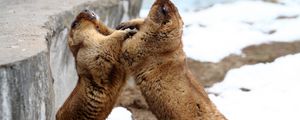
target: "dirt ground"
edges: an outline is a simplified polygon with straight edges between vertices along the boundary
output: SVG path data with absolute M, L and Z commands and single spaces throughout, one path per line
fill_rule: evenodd
M 127 84 L 124 88 L 122 93 L 120 97 L 119 98 L 117 106 L 122 106 L 126 108 L 133 113 L 133 118 L 136 120 L 157 120 L 156 118 L 148 108 L 149 108 L 143 96 L 138 87 L 137 87 L 133 84 Z

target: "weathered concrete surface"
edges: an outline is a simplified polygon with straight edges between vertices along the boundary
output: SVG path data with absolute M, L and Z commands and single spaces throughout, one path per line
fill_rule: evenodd
M 141 0 L 128 0 L 129 4 L 128 5 L 128 13 L 129 19 L 133 19 L 139 17 L 139 13 L 142 6 L 143 1 Z
M 52 98 L 54 97 L 53 91 L 52 80 L 51 82 L 49 67 L 47 62 L 49 57 L 43 51 L 35 56 L 29 58 L 25 60 L 8 65 L 0 66 L 0 107 L 0 120 L 9 120 L 36 119 L 34 120 L 40 119 L 44 119 L 48 118 L 49 119 L 52 113 L 53 109 L 54 102 Z
M 76 14 L 83 9 L 86 8 L 94 10 L 107 25 L 113 26 L 119 23 L 122 19 L 124 15 L 124 5 L 126 1 L 116 0 L 91 0 L 87 2 L 82 0 L 0 0 L 0 7 L 0 61 L 0 120 L 25 120 L 48 119 L 46 120 L 54 119 L 54 115 L 56 111 L 70 93 L 77 81 L 77 78 L 74 63 L 74 59 L 70 53 L 66 43 L 66 37 L 69 25 Z
M 64 10 L 68 10 L 77 5 L 82 4 L 82 0 L 20 0 L 1 0 L 0 9 L 1 7 L 0 14 L 1 14 L 0 19 L 0 43 L 1 41 L 0 48 L 1 53 L 0 56 L 0 63 L 1 65 L 9 63 L 12 63 L 16 61 L 20 61 L 30 57 L 34 56 L 43 51 L 47 50 L 47 46 L 45 36 L 48 31 L 45 27 L 44 29 L 45 24 L 48 20 L 49 16 L 56 14 Z

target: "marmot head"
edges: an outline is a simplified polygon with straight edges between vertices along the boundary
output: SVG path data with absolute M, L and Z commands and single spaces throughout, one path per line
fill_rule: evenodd
M 91 25 L 97 26 L 99 24 L 98 21 L 98 17 L 94 12 L 87 9 L 86 9 L 82 11 L 77 15 L 77 16 L 73 22 L 72 21 L 71 28 L 72 30 L 81 29 L 83 29 L 88 26 Z
M 167 31 L 171 31 L 175 29 L 182 28 L 183 24 L 183 22 L 175 5 L 169 0 L 156 0 L 154 4 L 152 6 L 147 18 L 145 22 L 151 22 L 151 24 L 153 24 L 159 28 L 156 28 L 166 32 Z
M 105 32 L 101 33 L 100 29 L 103 25 L 99 19 L 99 18 L 93 11 L 86 9 L 79 13 L 73 22 L 72 22 L 68 40 L 69 46 L 75 58 L 77 55 L 78 50 L 82 47 L 84 40 L 89 37 L 88 35 L 90 31 L 94 31 L 95 33 L 99 32 L 99 34 L 105 34 Z

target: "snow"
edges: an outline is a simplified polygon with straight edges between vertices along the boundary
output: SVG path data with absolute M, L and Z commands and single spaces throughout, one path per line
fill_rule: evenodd
M 106 120 L 132 120 L 132 116 L 131 112 L 126 109 L 126 108 L 121 107 L 117 107 L 115 108 L 114 108 Z
M 298 6 L 296 5 L 300 5 L 300 0 L 279 0 L 279 3 L 286 5 L 292 6 L 294 5 Z
M 230 120 L 300 120 L 300 93 L 299 95 L 300 87 L 300 73 L 299 75 L 300 67 L 300 54 L 296 54 L 280 58 L 275 61 L 276 62 L 265 64 L 261 64 L 245 66 L 239 69 L 235 69 L 230 71 L 223 82 L 215 84 L 212 88 L 207 89 L 208 93 L 214 93 L 209 95 L 220 111 Z M 240 90 L 245 89 L 246 91 Z
M 259 1 L 240 1 L 228 4 L 217 4 L 210 8 L 196 12 L 183 12 L 181 14 L 186 26 L 184 30 L 183 43 L 184 41 L 184 49 L 188 57 L 190 57 L 201 61 L 218 62 L 230 54 L 241 54 L 241 50 L 247 46 L 254 45 L 276 41 L 286 42 L 300 40 L 300 4 L 286 5 L 276 4 Z M 289 19 L 276 19 L 283 16 L 286 17 L 293 17 Z
M 219 62 L 225 57 L 231 54 L 241 54 L 241 50 L 247 46 L 273 42 L 288 42 L 298 40 L 300 40 L 300 0 L 280 0 L 279 4 L 270 3 L 261 1 L 246 1 L 248 0 L 225 3 L 221 3 L 224 2 L 235 1 L 233 0 L 216 0 L 204 2 L 205 1 L 192 0 L 190 1 L 174 0 L 173 1 L 177 6 L 185 24 L 183 39 L 184 45 L 184 50 L 188 57 L 201 61 L 215 62 Z M 147 1 L 147 3 L 141 11 L 141 17 L 146 17 L 153 1 Z M 214 3 L 219 3 L 206 9 L 202 8 Z M 281 17 L 292 17 L 289 19 L 276 19 Z

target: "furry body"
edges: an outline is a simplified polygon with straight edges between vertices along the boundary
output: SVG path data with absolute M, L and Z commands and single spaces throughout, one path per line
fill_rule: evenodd
M 128 37 L 128 32 L 116 30 L 117 31 L 112 30 L 107 27 L 96 18 L 98 18 L 92 11 L 86 10 L 78 15 L 73 23 L 69 34 L 68 43 L 73 55 L 74 55 L 76 62 L 76 67 L 79 78 L 77 85 L 63 105 L 56 114 L 56 120 L 104 120 L 110 113 L 115 103 L 120 91 L 126 80 L 126 76 L 124 68 L 120 65 L 119 60 L 122 44 L 124 40 Z
M 182 36 L 183 22 L 176 8 L 172 2 L 168 0 L 156 0 L 150 11 L 148 16 L 145 20 L 141 19 L 138 19 L 122 23 L 116 28 L 119 29 L 135 28 L 139 31 L 131 38 L 126 40 L 123 45 L 122 52 L 122 61 L 128 70 L 130 74 L 134 76 L 136 82 L 147 102 L 151 111 L 154 113 L 159 120 L 227 120 L 216 108 L 209 98 L 203 87 L 198 83 L 189 70 L 187 66 L 185 54 L 182 47 Z

